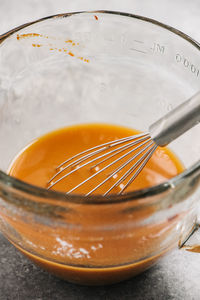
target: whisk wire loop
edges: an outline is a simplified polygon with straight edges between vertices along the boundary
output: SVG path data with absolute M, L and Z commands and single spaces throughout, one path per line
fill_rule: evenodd
M 138 146 L 131 150 L 126 153 L 113 161 L 98 171 L 97 172 L 86 179 L 67 192 L 67 194 L 71 193 L 72 192 L 93 178 L 115 164 L 116 163 L 132 153 L 141 147 L 150 142 L 148 140 L 142 143 Z M 128 164 L 128 160 L 127 162 L 123 165 L 127 165 Z M 118 172 L 116 170 L 115 172 L 112 176 Z M 142 152 L 138 152 L 137 157 L 140 153 Z M 83 165 L 79 167 L 82 168 L 80 167 L 85 166 Z M 141 150 L 144 151 L 144 149 Z M 145 148 L 146 150 L 146 147 Z
M 117 173 L 120 171 L 133 161 L 154 143 L 152 142 L 151 142 L 148 144 L 141 150 L 136 154 L 134 155 L 124 163 L 121 165 L 113 172 L 104 180 L 100 183 L 88 193 L 85 195 L 89 195 L 93 192 L 98 188 L 101 186 L 111 178 Z M 125 174 L 128 174 L 129 170 L 110 188 L 104 195 L 108 194 L 116 185 L 121 184 L 118 182 L 123 176 L 125 180 Z M 135 170 L 133 169 L 137 168 L 138 164 L 140 164 L 141 160 L 143 160 L 146 153 L 132 166 L 132 170 Z M 128 178 L 128 175 L 127 176 Z
M 144 145 L 140 142 L 145 140 L 144 144 L 148 142 L 150 138 L 146 135 L 137 135 L 136 138 L 134 136 L 126 138 L 121 139 L 121 140 L 114 143 L 108 143 L 113 147 L 131 140 L 132 138 L 133 142 L 130 142 L 127 146 L 127 144 L 116 149 L 109 151 L 88 161 L 69 172 L 64 175 L 60 178 L 55 181 L 53 181 L 57 176 L 70 167 L 74 167 L 77 163 L 77 162 L 81 163 L 85 161 L 89 158 L 94 156 L 96 153 L 97 155 L 96 150 L 94 152 L 90 153 L 90 156 L 86 155 L 72 162 L 63 168 L 54 175 L 48 182 L 48 184 L 51 184 L 46 188 L 49 189 L 51 188 L 65 178 L 82 168 L 97 160 L 109 155 L 110 154 L 114 152 L 117 152 L 113 156 L 117 154 L 118 154 L 117 151 L 121 150 L 123 151 L 138 144 L 140 145 L 138 146 L 129 152 L 124 155 L 126 156 Z M 105 151 L 105 150 L 110 148 L 107 144 L 107 148 L 103 147 L 99 150 L 98 149 L 98 153 Z M 71 161 L 74 158 L 78 156 L 76 154 L 75 156 L 71 158 L 66 161 L 67 162 Z M 142 136 L 142 138 L 138 140 L 138 136 Z M 90 149 L 91 150 L 97 147 L 94 147 Z M 89 151 L 89 150 L 86 150 L 85 153 Z M 93 175 L 98 174 L 98 172 Z M 125 156 L 120 157 L 122 158 Z M 62 166 L 64 165 L 63 163 Z

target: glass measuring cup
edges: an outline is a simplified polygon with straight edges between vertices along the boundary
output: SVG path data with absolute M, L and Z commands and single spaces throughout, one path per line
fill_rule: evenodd
M 0 138 L 1 142 L 0 147 L 0 230 L 17 248 L 42 267 L 67 280 L 83 284 L 106 284 L 120 281 L 145 270 L 177 244 L 181 247 L 197 227 L 196 223 L 199 192 L 200 165 L 199 158 L 200 142 L 198 138 L 199 125 L 173 143 L 171 147 L 183 161 L 187 171 L 161 185 L 120 196 L 112 196 L 105 198 L 94 196 L 86 198 L 80 195 L 66 195 L 32 186 L 6 175 L 6 171 L 12 159 L 27 143 L 41 135 L 56 128 L 79 123 L 98 122 L 114 123 L 146 131 L 151 123 L 199 90 L 200 62 L 199 45 L 190 38 L 172 28 L 147 18 L 121 13 L 100 11 L 58 15 L 27 24 L 0 36 Z M 102 255 L 106 250 L 107 256 Z M 87 219 L 87 226 L 83 220 Z

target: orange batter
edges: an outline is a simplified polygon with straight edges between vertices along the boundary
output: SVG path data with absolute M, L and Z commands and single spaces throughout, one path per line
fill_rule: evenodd
M 75 213 L 63 213 L 63 219 L 68 223 L 81 225 L 81 231 L 78 227 L 72 230 L 69 226 L 52 227 L 45 224 L 40 224 L 38 220 L 33 219 L 31 223 L 18 220 L 6 219 L 9 223 L 23 238 L 25 246 L 16 245 L 22 252 L 35 262 L 51 272 L 67 280 L 84 284 L 106 284 L 123 280 L 144 270 L 151 265 L 174 244 L 177 237 L 173 237 L 170 246 L 165 242 L 179 220 L 180 215 L 168 220 L 164 219 L 156 224 L 143 224 L 142 221 L 151 216 L 157 208 L 153 206 L 145 207 L 140 210 L 128 210 L 130 204 L 124 203 L 103 206 L 77 205 Z M 49 180 L 55 173 L 55 169 L 59 164 L 75 154 L 90 147 L 137 133 L 135 130 L 119 126 L 103 124 L 88 124 L 64 128 L 50 133 L 34 141 L 17 156 L 9 168 L 10 175 L 35 185 L 46 187 Z M 158 148 L 142 172 L 126 191 L 129 191 L 149 187 L 165 181 L 183 171 L 183 165 L 168 148 Z M 100 169 L 98 165 L 92 169 L 87 167 L 76 172 L 52 188 L 66 192 L 81 181 Z M 106 174 L 100 174 L 91 182 L 84 184 L 74 192 L 85 194 L 95 186 L 99 180 L 103 180 L 107 174 L 111 174 L 110 168 Z M 110 186 L 110 181 L 95 192 L 99 194 L 104 193 Z M 120 186 L 113 189 L 112 193 L 118 193 L 124 186 Z M 104 225 L 108 226 L 111 230 L 104 229 Z M 118 178 L 111 178 L 113 183 Z M 135 228 L 133 220 L 138 223 Z M 95 226 L 103 230 L 95 230 Z

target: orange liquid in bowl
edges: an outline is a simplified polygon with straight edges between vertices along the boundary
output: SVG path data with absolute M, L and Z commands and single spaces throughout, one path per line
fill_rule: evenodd
M 110 238 L 110 232 L 104 232 L 102 241 L 98 245 L 98 251 L 91 251 L 90 255 L 77 259 L 77 257 L 62 256 L 62 262 L 58 263 L 59 259 L 51 250 L 56 239 L 46 237 L 47 241 L 45 245 L 44 231 L 37 227 L 36 234 L 30 224 L 24 226 L 18 222 L 12 226 L 23 236 L 32 241 L 33 244 L 43 245 L 46 250 L 48 259 L 45 258 L 45 251 L 37 255 L 21 248 L 16 245 L 23 253 L 36 263 L 51 272 L 67 280 L 83 284 L 107 284 L 123 280 L 143 271 L 150 266 L 169 249 L 158 251 L 160 245 L 170 234 L 177 223 L 179 216 L 176 217 L 170 220 L 166 220 L 154 225 L 138 226 L 134 229 L 125 229 L 127 235 L 123 235 L 120 229 L 120 238 Z M 113 125 L 103 124 L 87 124 L 64 128 L 50 133 L 43 136 L 34 141 L 19 154 L 12 163 L 9 169 L 10 175 L 29 183 L 43 187 L 47 187 L 47 183 L 51 177 L 55 174 L 55 168 L 68 158 L 86 149 L 110 141 L 139 133 L 132 129 Z M 175 155 L 167 148 L 158 148 L 149 161 L 141 173 L 126 191 L 131 191 L 156 185 L 168 180 L 183 171 L 183 165 Z M 74 173 L 54 186 L 53 188 L 60 191 L 66 192 L 99 169 L 97 164 L 97 169 L 85 168 Z M 56 234 L 63 237 L 63 240 L 77 249 L 84 249 L 88 251 L 88 242 L 92 238 L 85 233 L 79 232 L 79 237 L 74 242 L 68 241 L 67 232 L 62 228 L 56 228 Z M 106 173 L 100 174 L 92 180 L 81 186 L 75 192 L 79 194 L 85 194 L 101 181 L 113 170 L 107 169 Z M 86 227 L 93 223 L 103 227 L 106 217 L 101 215 L 100 208 L 99 215 L 95 213 L 94 218 L 90 213 L 89 218 L 81 218 L 81 225 Z M 134 217 L 137 221 L 153 214 L 154 210 L 150 206 L 143 215 L 140 211 L 134 213 Z M 110 183 L 110 181 L 94 192 L 100 194 L 104 193 L 117 178 L 112 178 Z M 123 186 L 119 186 L 113 189 L 112 193 L 118 193 Z M 96 243 L 94 247 L 90 245 L 90 249 L 97 249 Z M 118 217 L 117 222 L 120 222 L 120 215 Z M 75 216 L 78 223 L 78 216 Z M 120 173 L 121 176 L 125 170 Z M 112 218 L 108 221 L 112 222 Z
M 113 140 L 138 134 L 138 131 L 131 129 L 119 126 L 103 124 L 87 124 L 64 128 L 50 133 L 43 136 L 34 141 L 19 154 L 10 166 L 9 173 L 10 175 L 29 183 L 43 187 L 47 187 L 47 183 L 52 176 L 56 173 L 55 168 L 64 161 L 74 155 L 94 146 L 108 142 Z M 157 149 L 147 165 L 140 174 L 128 188 L 126 192 L 145 188 L 159 184 L 175 176 L 183 170 L 183 166 L 176 156 L 166 147 Z M 53 189 L 66 192 L 100 169 L 97 164 L 96 171 L 87 166 L 75 172 L 54 186 Z M 75 192 L 79 194 L 85 194 L 100 182 L 103 181 L 110 172 L 118 167 L 122 162 L 127 161 L 130 156 L 127 156 L 121 161 L 115 164 L 113 167 L 106 170 L 93 179 L 78 188 Z M 93 193 L 99 194 L 103 193 L 118 179 L 117 175 Z M 111 161 L 115 160 L 120 155 L 117 155 L 100 166 L 102 168 Z M 111 192 L 116 193 L 120 191 L 120 186 Z M 118 174 L 121 176 L 126 169 Z

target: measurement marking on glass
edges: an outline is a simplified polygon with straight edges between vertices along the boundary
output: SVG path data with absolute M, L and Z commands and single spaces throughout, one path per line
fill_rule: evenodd
M 161 53 L 159 54 L 164 54 L 165 50 L 165 46 L 161 45 L 158 43 L 154 43 L 152 47 L 150 49 L 154 52 Z
M 195 66 L 190 60 L 190 59 L 187 58 L 183 55 L 178 53 L 175 55 L 175 59 L 177 63 L 183 66 L 187 69 L 192 73 L 198 77 L 200 73 L 200 69 Z
M 134 40 L 135 42 L 143 44 L 145 42 L 138 40 Z
M 128 48 L 131 50 L 145 54 L 147 54 L 147 52 L 133 48 Z

